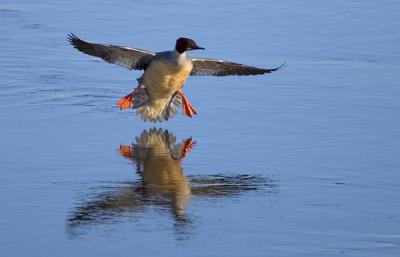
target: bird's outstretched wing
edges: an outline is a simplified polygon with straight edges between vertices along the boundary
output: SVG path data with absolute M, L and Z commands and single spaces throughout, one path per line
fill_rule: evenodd
M 201 58 L 193 58 L 192 60 L 193 64 L 193 68 L 190 75 L 206 76 L 207 75 L 219 76 L 238 75 L 257 75 L 261 74 L 270 73 L 279 69 L 285 66 L 287 64 L 283 64 L 277 68 L 269 69 L 258 68 L 236 63 L 222 60 L 211 59 Z
M 121 46 L 98 44 L 90 43 L 83 40 L 71 33 L 68 37 L 69 42 L 77 49 L 82 52 L 94 56 L 99 57 L 108 62 L 120 65 L 129 69 L 142 70 L 146 69 L 146 68 L 151 61 L 155 54 L 155 53 L 148 51 L 140 49 Z

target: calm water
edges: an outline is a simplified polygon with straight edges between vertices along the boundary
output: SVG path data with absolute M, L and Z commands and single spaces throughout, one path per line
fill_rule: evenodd
M 185 1 L 68 1 L 64 2 L 0 0 L 0 207 L 0 256 L 10 257 L 75 256 L 398 256 L 400 252 L 400 157 L 400 94 L 399 79 L 400 57 L 400 3 L 396 1 L 252 1 L 237 0 L 228 2 L 200 1 L 189 3 Z M 139 72 L 131 72 L 80 53 L 67 44 L 66 35 L 71 32 L 89 41 L 127 45 L 158 51 L 172 48 L 176 37 L 183 36 L 191 37 L 208 50 L 192 54 L 231 60 L 257 66 L 274 67 L 286 61 L 289 67 L 277 73 L 252 77 L 194 77 L 189 79 L 184 91 L 200 114 L 191 120 L 180 115 L 167 123 L 157 124 L 144 123 L 130 111 L 120 112 L 114 102 L 134 88 Z

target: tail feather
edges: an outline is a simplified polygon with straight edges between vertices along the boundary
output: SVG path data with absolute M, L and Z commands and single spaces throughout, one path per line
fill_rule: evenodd
M 177 109 L 182 105 L 182 100 L 181 96 L 177 93 L 173 94 L 169 100 L 165 101 L 161 100 L 157 102 L 153 102 L 149 99 L 146 88 L 142 87 L 134 95 L 132 108 L 135 109 L 137 114 L 140 115 L 143 120 L 147 121 L 158 122 L 156 121 L 162 122 L 163 120 L 167 120 L 172 117 L 177 113 Z

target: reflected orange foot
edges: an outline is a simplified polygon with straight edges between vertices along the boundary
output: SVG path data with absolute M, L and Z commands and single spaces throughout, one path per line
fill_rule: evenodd
M 180 156 L 179 160 L 183 160 L 188 154 L 193 147 L 196 142 L 191 139 L 193 138 L 188 138 L 190 139 L 186 139 L 183 143 L 182 145 L 182 149 L 181 158 Z
M 119 152 L 122 156 L 129 159 L 132 158 L 133 154 L 133 152 L 131 146 L 121 145 L 120 144 Z
M 178 92 L 182 99 L 182 110 L 185 116 L 192 117 L 193 115 L 197 115 L 197 111 L 195 109 L 190 103 L 187 98 L 186 98 L 181 90 L 178 90 Z

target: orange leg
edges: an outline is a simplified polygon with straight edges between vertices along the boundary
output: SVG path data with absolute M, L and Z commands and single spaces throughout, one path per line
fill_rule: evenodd
M 192 116 L 197 114 L 197 112 L 194 108 L 190 103 L 186 97 L 184 96 L 182 91 L 180 90 L 178 90 L 178 92 L 182 99 L 182 110 L 185 115 L 189 117 L 193 117 Z
M 133 98 L 136 92 L 141 88 L 141 84 L 139 84 L 132 93 L 129 94 L 125 96 L 116 102 L 116 105 L 120 106 L 120 110 L 122 110 L 130 108 L 133 106 Z

